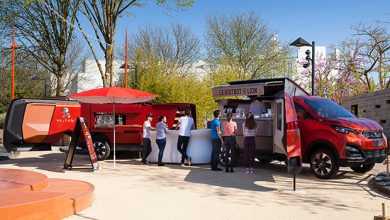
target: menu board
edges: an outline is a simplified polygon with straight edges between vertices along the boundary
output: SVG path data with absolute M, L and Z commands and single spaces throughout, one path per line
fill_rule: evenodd
M 80 136 L 83 135 L 83 141 L 85 141 L 89 155 L 90 160 L 92 167 L 93 171 L 99 169 L 98 161 L 91 135 L 83 117 L 79 117 L 76 121 L 75 127 L 72 136 L 70 144 L 68 150 L 63 169 L 72 169 L 72 164 L 77 145 L 80 139 Z

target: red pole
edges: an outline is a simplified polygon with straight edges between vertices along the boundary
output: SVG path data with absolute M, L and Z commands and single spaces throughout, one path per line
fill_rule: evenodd
M 12 25 L 12 57 L 11 76 L 12 80 L 11 89 L 11 100 L 13 100 L 15 95 L 15 50 L 17 47 L 16 43 L 15 45 L 14 32 L 14 25 Z
M 125 51 L 125 71 L 124 69 L 125 77 L 125 88 L 129 87 L 128 86 L 128 33 L 126 28 L 126 36 Z

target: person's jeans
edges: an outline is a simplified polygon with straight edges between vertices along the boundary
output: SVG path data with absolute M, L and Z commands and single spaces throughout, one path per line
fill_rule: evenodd
M 157 143 L 159 149 L 158 160 L 158 164 L 162 164 L 162 160 L 164 151 L 166 144 L 166 138 L 162 139 L 156 139 L 156 143 Z
M 233 168 L 233 161 L 235 161 L 235 154 L 236 140 L 235 136 L 225 136 L 224 140 L 225 146 L 225 153 L 224 162 L 226 166 L 226 168 Z M 230 156 L 230 160 L 229 162 L 229 158 Z
M 181 162 L 183 164 L 185 159 L 188 159 L 187 150 L 188 145 L 190 137 L 186 136 L 180 136 L 179 134 L 177 145 L 177 150 L 181 153 L 182 157 Z
M 256 144 L 255 141 L 255 137 L 244 137 L 244 140 L 245 156 L 247 168 L 254 167 L 255 161 L 255 148 Z
M 150 138 L 143 138 L 143 153 L 142 162 L 145 163 L 147 158 L 150 154 L 152 150 L 151 143 L 151 142 Z
M 212 139 L 212 146 L 211 163 L 211 169 L 213 170 L 217 169 L 218 164 L 219 162 L 219 158 L 220 156 L 222 143 L 220 139 Z

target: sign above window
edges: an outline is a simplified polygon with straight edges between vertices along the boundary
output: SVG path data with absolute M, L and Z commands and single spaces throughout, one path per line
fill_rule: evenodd
M 252 84 L 232 85 L 216 86 L 212 88 L 212 95 L 213 97 L 234 96 L 259 96 L 264 95 L 264 84 Z

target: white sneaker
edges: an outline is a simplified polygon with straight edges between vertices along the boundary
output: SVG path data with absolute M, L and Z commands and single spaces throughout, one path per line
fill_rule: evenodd
M 250 169 L 248 168 L 246 168 L 245 172 L 246 174 L 250 174 Z
M 188 166 L 191 166 L 192 162 L 191 161 L 191 157 L 189 157 L 187 161 L 188 162 Z
M 185 167 L 184 163 L 181 163 L 181 167 Z
M 250 173 L 253 174 L 254 172 L 254 168 L 252 168 L 254 167 L 250 168 Z

